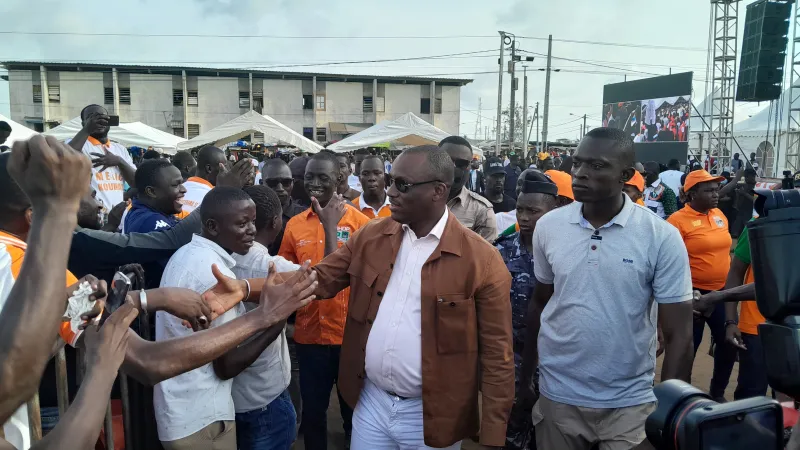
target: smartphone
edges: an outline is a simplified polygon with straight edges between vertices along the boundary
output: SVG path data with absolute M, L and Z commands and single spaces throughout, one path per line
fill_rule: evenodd
M 119 126 L 120 124 L 119 116 L 115 115 L 110 115 L 107 122 L 109 127 L 110 126 Z
M 117 310 L 125 301 L 128 293 L 131 287 L 131 281 L 128 276 L 121 272 L 116 272 L 112 280 L 111 286 L 106 301 L 106 306 L 105 308 L 110 314 Z

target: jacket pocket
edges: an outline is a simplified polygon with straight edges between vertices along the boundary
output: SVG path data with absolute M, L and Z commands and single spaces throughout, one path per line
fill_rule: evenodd
M 351 264 L 347 271 L 351 279 L 350 290 L 351 288 L 348 310 L 348 315 L 357 322 L 364 323 L 367 317 L 373 289 L 378 275 L 377 271 L 366 264 L 362 263 L 360 264 Z
M 477 319 L 474 299 L 455 296 L 442 296 L 437 299 L 436 310 L 436 330 L 437 350 L 439 354 L 453 354 L 477 351 Z

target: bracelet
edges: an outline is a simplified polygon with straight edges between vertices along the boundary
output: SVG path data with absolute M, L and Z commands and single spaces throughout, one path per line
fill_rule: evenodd
M 247 293 L 244 298 L 243 300 L 245 301 L 248 299 L 249 299 L 251 292 L 251 287 L 249 282 L 247 279 L 243 279 L 246 284 L 247 289 Z
M 724 327 L 726 328 L 730 325 L 738 325 L 738 321 L 734 320 L 726 320 L 724 323 Z
M 139 291 L 140 307 L 141 310 L 144 314 L 148 314 L 147 307 L 147 296 L 146 291 L 143 289 Z

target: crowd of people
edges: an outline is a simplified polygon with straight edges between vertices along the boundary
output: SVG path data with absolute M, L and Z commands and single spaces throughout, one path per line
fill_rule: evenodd
M 38 135 L 0 155 L 0 360 L 0 418 L 13 445 L 25 445 L 11 430 L 28 419 L 23 404 L 38 392 L 46 435 L 30 448 L 86 449 L 96 442 L 118 371 L 141 387 L 130 391 L 143 419 L 126 431 L 139 448 L 231 450 L 291 449 L 300 429 L 306 450 L 328 449 L 327 414 L 335 386 L 348 449 L 460 448 L 464 440 L 476 439 L 485 449 L 648 449 L 643 424 L 654 407 L 655 360 L 663 354 L 661 379 L 690 380 L 695 355 L 707 323 L 716 347 L 710 394 L 721 401 L 738 354 L 740 368 L 736 399 L 766 394 L 765 360 L 756 332 L 763 319 L 755 303 L 747 232 L 742 232 L 731 258 L 732 231 L 720 204 L 722 198 L 752 196 L 753 176 L 742 169 L 729 179 L 700 170 L 683 172 L 678 164 L 636 163 L 631 136 L 614 127 L 589 130 L 572 155 L 538 154 L 534 165 L 514 154 L 477 161 L 468 141 L 454 135 L 435 145 L 408 148 L 392 161 L 363 149 L 351 157 L 326 150 L 292 159 L 267 158 L 259 163 L 243 154 L 235 164 L 214 145 L 164 158 L 146 158 L 137 165 L 108 136 L 108 112 L 92 104 L 81 112 L 83 128 L 67 145 Z M 70 350 L 69 409 L 59 412 L 51 359 L 54 349 L 66 344 Z M 115 273 L 134 273 L 132 288 L 122 306 L 106 303 Z M 78 318 L 63 315 L 79 294 L 88 298 Z M 87 361 L 78 361 L 73 348 L 83 349 Z M 79 383 L 73 372 L 85 366 Z

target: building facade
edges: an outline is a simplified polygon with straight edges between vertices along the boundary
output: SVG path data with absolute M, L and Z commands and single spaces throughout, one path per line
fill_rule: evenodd
M 11 119 L 38 131 L 50 129 L 79 115 L 82 108 L 90 104 L 104 105 L 111 114 L 119 115 L 121 122 L 142 122 L 157 129 L 187 138 L 192 138 L 252 110 L 270 116 L 316 142 L 337 140 L 385 120 L 391 120 L 410 112 L 451 134 L 459 134 L 460 114 L 460 88 L 473 80 L 383 76 L 345 75 L 204 68 L 84 64 L 77 63 L 3 62 L 8 74 Z M 256 135 L 253 140 L 258 141 L 264 137 Z

